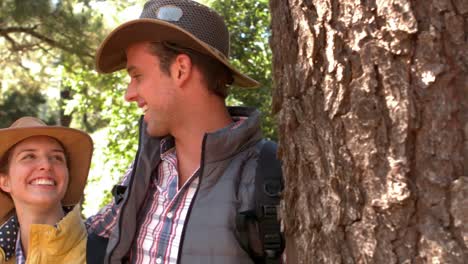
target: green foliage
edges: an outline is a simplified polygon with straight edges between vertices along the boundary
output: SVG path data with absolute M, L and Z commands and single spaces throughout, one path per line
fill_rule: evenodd
M 100 168 L 98 172 L 91 171 L 90 182 L 100 183 L 110 178 L 114 184 L 120 177 L 113 177 L 116 172 L 120 175 L 133 156 L 135 146 L 127 142 L 135 139 L 136 126 L 132 122 L 138 119 L 127 114 L 133 109 L 123 104 L 123 92 L 125 85 L 122 75 L 99 75 L 94 70 L 94 54 L 107 29 L 105 29 L 102 14 L 94 9 L 91 2 L 87 0 L 5 0 L 0 2 L 0 77 L 0 125 L 6 126 L 19 116 L 30 115 L 37 116 L 51 124 L 70 125 L 94 134 L 106 127 L 111 136 L 107 140 L 107 136 L 95 139 L 95 153 L 101 154 L 93 157 L 93 167 Z M 126 1 L 118 1 L 116 10 L 122 10 Z M 122 124 L 128 124 L 128 132 L 115 131 L 122 128 Z M 108 184 L 99 188 L 109 190 L 112 185 Z M 102 164 L 111 164 L 110 170 L 107 166 L 101 167 Z M 115 164 L 105 161 L 116 160 Z M 108 1 L 109 5 L 115 2 Z
M 97 40 L 101 38 L 100 32 L 102 32 L 102 20 L 100 16 L 93 15 L 93 9 L 88 5 L 88 1 L 72 0 L 58 0 L 54 1 L 46 0 L 5 0 L 1 2 L 0 16 L 2 20 L 0 24 L 0 35 L 6 42 L 5 47 L 9 50 L 11 55 L 16 54 L 24 58 L 41 50 L 48 56 L 60 60 L 59 56 L 65 52 L 78 56 L 82 63 L 91 65 Z
M 0 54 L 4 59 L 0 61 L 0 74 L 3 80 L 1 87 L 3 91 L 20 91 L 24 95 L 30 94 L 33 98 L 39 91 L 44 96 L 54 90 L 59 100 L 47 99 L 49 106 L 43 117 L 59 116 L 58 123 L 64 125 L 69 125 L 63 122 L 65 113 L 62 108 L 68 104 L 71 98 L 80 94 L 87 95 L 86 87 L 92 87 L 96 78 L 83 82 L 87 83 L 79 86 L 70 86 L 70 80 L 74 79 L 73 84 L 87 77 L 88 73 L 93 71 L 95 49 L 103 34 L 102 16 L 96 14 L 86 0 L 3 0 L 0 4 Z M 90 112 L 99 113 L 99 103 L 89 100 L 80 102 L 81 108 L 73 109 L 69 113 L 85 113 L 80 109 L 86 109 Z M 96 122 L 96 126 L 84 126 L 89 132 L 105 124 Z M 8 100 L 4 95 L 0 100 Z M 20 85 L 25 82 L 31 85 Z
M 277 139 L 276 128 L 274 124 L 274 119 L 271 113 L 271 104 L 272 100 L 271 93 L 273 86 L 272 80 L 271 65 L 272 56 L 268 41 L 271 34 L 269 26 L 270 22 L 268 7 L 268 1 L 264 0 L 259 1 L 255 0 L 235 1 L 237 0 L 213 0 L 208 3 L 223 16 L 228 26 L 231 36 L 231 53 L 232 63 L 240 70 L 261 83 L 261 87 L 256 89 L 248 89 L 234 88 L 228 100 L 235 99 L 236 102 L 240 102 L 244 105 L 258 107 L 263 115 L 263 120 L 262 129 L 265 136 L 271 139 Z
M 135 155 L 138 143 L 138 126 L 139 116 L 136 104 L 125 102 L 123 95 L 126 88 L 126 82 L 123 75 L 127 73 L 120 72 L 109 77 L 111 78 L 115 78 L 113 83 L 115 84 L 113 89 L 104 92 L 106 99 L 103 106 L 103 110 L 102 114 L 111 118 L 108 127 L 108 147 L 105 151 L 104 154 L 106 162 L 111 162 L 115 165 L 112 166 L 112 172 L 121 175 L 129 166 Z
M 4 95 L 6 99 L 0 103 L 0 127 L 8 127 L 17 119 L 24 116 L 35 116 L 39 117 L 47 123 L 50 124 L 56 124 L 56 117 L 45 114 L 47 108 L 46 101 L 45 97 L 38 91 L 30 92 L 27 94 L 22 93 L 19 91 L 10 91 Z
M 15 0 L 13 9 L 12 16 L 15 21 L 19 23 L 26 22 L 33 17 L 38 17 L 47 15 L 51 10 L 51 2 L 48 0 L 33 0 L 35 1 L 27 0 Z

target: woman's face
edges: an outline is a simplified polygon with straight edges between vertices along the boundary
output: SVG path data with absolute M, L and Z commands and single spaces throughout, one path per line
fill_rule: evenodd
M 66 157 L 63 147 L 59 144 L 57 140 L 47 136 L 33 136 L 22 141 L 15 145 L 11 151 L 8 164 L 8 170 L 6 174 L 0 174 L 0 188 L 4 191 L 10 194 L 16 207 L 23 207 L 40 206 L 46 208 L 60 204 L 66 192 L 69 179 Z

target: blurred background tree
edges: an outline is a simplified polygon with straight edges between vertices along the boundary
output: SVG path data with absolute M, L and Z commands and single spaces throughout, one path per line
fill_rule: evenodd
M 253 90 L 236 88 L 234 87 L 228 100 L 228 104 L 244 105 L 257 107 L 263 113 L 262 125 L 262 129 L 265 136 L 276 141 L 277 135 L 273 116 L 271 113 L 271 105 L 272 101 L 271 90 L 273 86 L 273 82 L 271 74 L 271 50 L 268 42 L 271 35 L 270 24 L 269 4 L 267 0 L 247 0 L 243 1 L 229 0 L 211 0 L 206 3 L 219 12 L 224 18 L 228 26 L 231 36 L 231 46 L 230 53 L 232 63 L 239 69 L 261 83 L 260 88 Z
M 86 92 L 80 87 L 74 89 L 62 83 L 69 78 L 68 74 L 78 70 L 91 70 L 95 44 L 101 37 L 102 27 L 102 16 L 93 16 L 88 1 L 60 1 L 38 0 L 5 0 L 0 3 L 0 40 L 1 50 L 0 73 L 2 77 L 2 112 L 11 113 L 10 119 L 18 118 L 12 113 L 36 115 L 45 120 L 55 119 L 53 123 L 68 126 L 72 119 L 73 111 L 66 113 L 61 106 L 74 97 L 75 92 Z M 15 107 L 4 104 L 13 101 L 28 103 L 28 105 L 18 104 L 22 111 L 15 111 Z M 2 120 L 9 121 L 5 113 Z M 94 125 L 89 127 L 93 130 L 98 128 Z M 44 104 L 51 106 L 44 108 Z M 39 111 L 42 107 L 46 111 Z
M 139 113 L 135 105 L 127 103 L 122 98 L 128 82 L 125 71 L 107 75 L 101 75 L 94 71 L 94 55 L 98 46 L 108 32 L 120 23 L 138 17 L 145 1 L 141 0 L 108 1 L 74 0 L 1 0 L 0 6 L 0 127 L 8 126 L 16 119 L 25 115 L 37 116 L 50 124 L 57 124 L 83 129 L 92 135 L 95 145 L 92 168 L 85 193 L 84 214 L 89 216 L 110 200 L 110 191 L 130 164 L 136 151 Z M 263 85 L 257 90 L 245 90 L 234 87 L 227 101 L 229 105 L 245 105 L 258 107 L 263 114 L 263 131 L 268 138 L 276 139 L 276 129 L 270 112 L 272 83 L 271 76 L 271 52 L 267 41 L 270 35 L 268 5 L 267 0 L 255 1 L 212 0 L 201 1 L 219 11 L 226 21 L 231 33 L 231 56 L 233 64 Z

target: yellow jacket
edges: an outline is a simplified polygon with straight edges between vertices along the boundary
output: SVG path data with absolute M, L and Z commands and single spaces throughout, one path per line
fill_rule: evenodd
M 29 249 L 27 257 L 26 264 L 79 264 L 86 263 L 86 251 L 87 231 L 81 218 L 79 206 L 75 206 L 75 208 L 70 212 L 58 223 L 56 227 L 48 225 L 36 224 L 32 225 L 30 233 Z M 0 249 L 0 264 L 15 264 L 15 257 L 11 258 L 8 262 L 5 262 L 5 253 Z

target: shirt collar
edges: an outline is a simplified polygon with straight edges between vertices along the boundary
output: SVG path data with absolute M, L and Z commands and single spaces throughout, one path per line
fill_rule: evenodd
M 26 258 L 22 247 L 20 232 L 20 229 L 18 228 L 15 253 L 16 257 L 16 264 L 23 264 L 26 262 Z M 68 214 L 69 213 L 74 210 L 78 210 L 79 213 L 79 206 L 64 206 L 63 209 L 65 213 L 65 217 L 53 226 L 54 229 L 58 227 L 59 223 L 64 219 L 67 218 Z
M 168 136 L 164 138 L 160 141 L 161 157 L 161 159 L 165 159 L 163 158 L 168 155 L 174 151 L 175 143 L 175 141 L 173 137 L 172 136 Z
M 174 152 L 175 142 L 174 138 L 171 136 L 167 136 L 161 140 L 160 143 L 161 155 L 161 159 L 173 153 Z M 228 125 L 227 128 L 232 130 L 238 128 L 244 121 L 248 119 L 247 117 L 243 116 L 233 116 L 232 118 L 233 122 Z
M 21 242 L 21 238 L 19 228 L 18 231 L 16 244 L 16 248 L 15 252 L 16 258 L 16 263 L 19 264 L 24 264 L 25 262 L 25 257 L 22 246 Z

